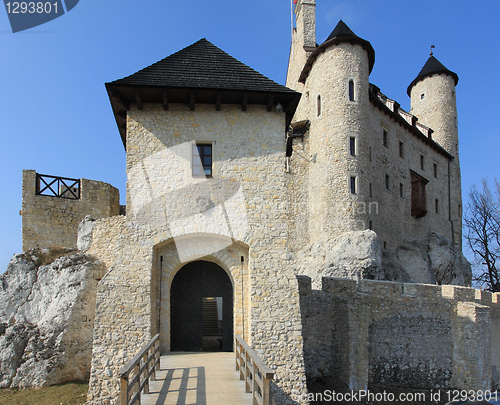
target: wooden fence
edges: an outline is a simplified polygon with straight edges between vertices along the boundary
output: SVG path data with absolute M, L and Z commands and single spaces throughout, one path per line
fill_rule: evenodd
M 254 350 L 252 350 L 240 335 L 235 335 L 236 368 L 240 373 L 240 379 L 245 381 L 245 389 L 247 393 L 252 393 L 253 401 L 253 405 L 274 405 L 274 401 L 270 389 L 270 382 L 274 378 L 274 373 L 270 368 L 266 366 Z
M 133 359 L 125 366 L 120 371 L 121 377 L 121 381 L 119 401 L 119 405 L 133 405 L 141 403 L 141 393 L 149 394 L 149 379 L 155 380 L 157 370 L 159 370 L 160 361 L 159 334 L 156 334 L 147 345 L 143 347 Z

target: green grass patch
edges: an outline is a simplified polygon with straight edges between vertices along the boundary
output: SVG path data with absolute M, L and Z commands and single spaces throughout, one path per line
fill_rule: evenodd
M 85 404 L 88 387 L 88 384 L 84 382 L 73 382 L 64 384 L 36 389 L 26 389 L 22 390 L 14 389 L 0 389 L 0 405 L 81 405 Z

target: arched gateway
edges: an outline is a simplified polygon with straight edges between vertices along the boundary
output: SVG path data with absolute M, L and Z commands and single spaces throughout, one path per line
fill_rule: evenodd
M 189 263 L 182 267 L 175 276 L 172 282 L 170 295 L 171 315 L 171 351 L 213 351 L 218 350 L 233 351 L 233 288 L 230 278 L 221 267 L 214 263 L 200 260 Z

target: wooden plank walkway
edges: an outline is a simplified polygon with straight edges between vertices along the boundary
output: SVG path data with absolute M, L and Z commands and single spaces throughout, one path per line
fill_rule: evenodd
M 160 360 L 160 370 L 157 374 L 157 381 L 150 381 L 150 394 L 141 396 L 141 405 L 222 405 L 226 404 L 237 405 L 252 405 L 252 395 L 245 392 L 244 382 L 239 379 L 239 374 L 235 369 L 235 354 L 231 352 L 207 352 L 195 353 L 173 352 L 168 355 L 162 356 Z

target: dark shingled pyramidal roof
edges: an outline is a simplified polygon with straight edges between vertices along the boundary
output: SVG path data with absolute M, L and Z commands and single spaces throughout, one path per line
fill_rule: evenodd
M 201 40 L 127 77 L 107 83 L 106 87 L 123 143 L 126 145 L 126 122 L 127 112 L 134 103 L 140 111 L 144 103 L 160 103 L 166 111 L 171 103 L 189 104 L 191 110 L 195 110 L 197 104 L 214 104 L 217 112 L 223 104 L 241 104 L 242 111 L 246 111 L 248 105 L 265 105 L 270 112 L 279 104 L 286 114 L 286 131 L 300 99 L 300 94 L 273 81 L 229 55 L 205 39 Z
M 456 86 L 459 79 L 457 74 L 449 70 L 433 56 L 431 55 L 417 76 L 408 87 L 407 92 L 410 96 L 412 87 L 418 82 L 426 78 L 436 74 L 446 74 L 450 76 L 454 79 Z
M 217 89 L 268 92 L 277 92 L 294 93 L 292 90 L 275 82 L 242 63 L 205 39 L 201 39 L 195 43 L 143 69 L 127 77 L 108 83 L 114 85 L 168 87 L 172 88 Z

